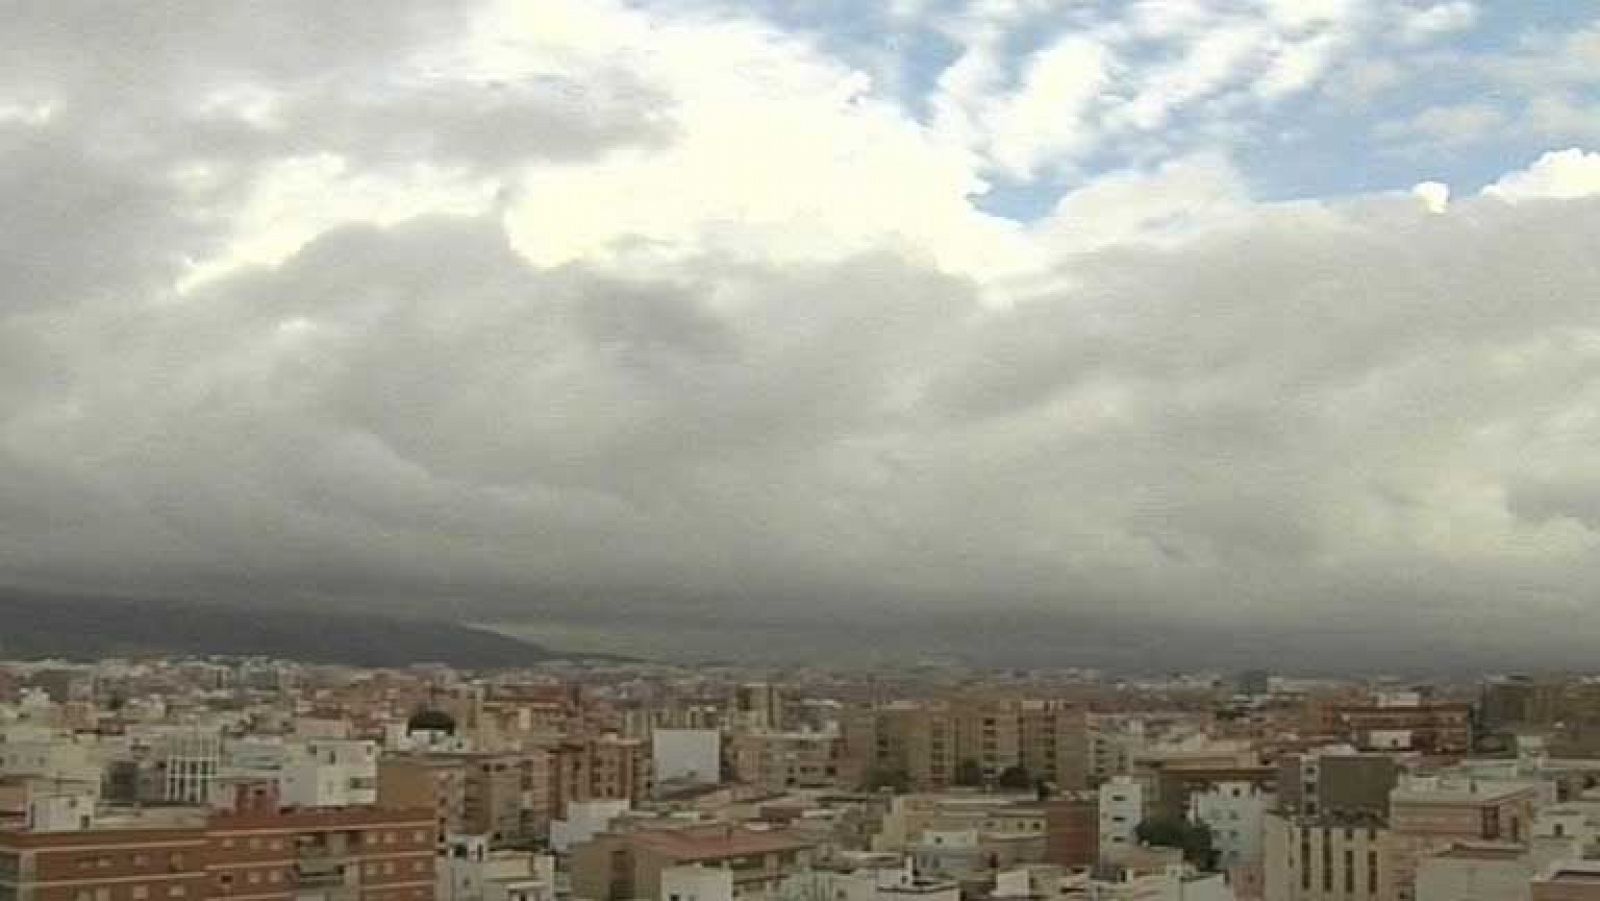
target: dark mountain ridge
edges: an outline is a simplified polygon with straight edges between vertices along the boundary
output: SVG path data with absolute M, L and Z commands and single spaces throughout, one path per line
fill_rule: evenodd
M 396 617 L 382 614 L 182 602 L 163 599 L 113 599 L 0 588 L 0 658 L 22 659 L 60 658 L 84 661 L 116 656 L 177 655 L 260 656 L 314 663 L 338 663 L 375 668 L 429 662 L 475 669 L 513 668 L 565 656 L 533 643 L 456 622 Z

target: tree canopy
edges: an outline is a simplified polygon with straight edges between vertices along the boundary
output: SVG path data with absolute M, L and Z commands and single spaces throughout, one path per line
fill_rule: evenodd
M 1136 836 L 1141 843 L 1153 846 L 1177 848 L 1182 850 L 1185 860 L 1204 870 L 1210 870 L 1214 865 L 1216 855 L 1209 827 L 1203 823 L 1196 823 L 1182 817 L 1155 815 L 1144 820 L 1136 827 Z

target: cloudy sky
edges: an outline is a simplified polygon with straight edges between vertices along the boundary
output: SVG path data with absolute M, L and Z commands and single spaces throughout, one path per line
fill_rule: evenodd
M 1381 636 L 1561 655 L 1600 608 L 1600 11 L 1565 0 L 640 0 L 141 2 L 22 0 L 0 20 L 0 582 L 38 587 L 390 608 L 538 624 L 631 622 L 663 630 L 808 623 L 816 634 L 986 621 L 1050 646 L 1052 630 L 1323 636 L 1331 646 Z

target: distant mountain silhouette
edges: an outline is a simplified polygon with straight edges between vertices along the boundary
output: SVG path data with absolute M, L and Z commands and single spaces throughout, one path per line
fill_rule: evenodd
M 452 622 L 411 619 L 376 614 L 135 599 L 113 599 L 0 588 L 0 658 L 19 659 L 58 658 L 90 660 L 108 657 L 164 654 L 263 656 L 314 663 L 334 663 L 378 667 L 434 662 L 465 668 L 510 668 L 565 656 L 530 642 Z

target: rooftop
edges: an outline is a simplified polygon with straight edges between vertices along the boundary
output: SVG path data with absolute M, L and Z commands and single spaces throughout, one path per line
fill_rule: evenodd
M 1526 853 L 1525 849 L 1515 845 L 1456 845 L 1435 856 L 1448 859 L 1494 861 L 1513 861 L 1522 859 Z
M 729 827 L 720 827 L 714 830 L 696 829 L 672 829 L 648 830 L 630 834 L 627 839 L 637 846 L 682 861 L 714 860 L 772 853 L 801 850 L 814 847 L 814 843 L 782 832 L 757 832 Z

